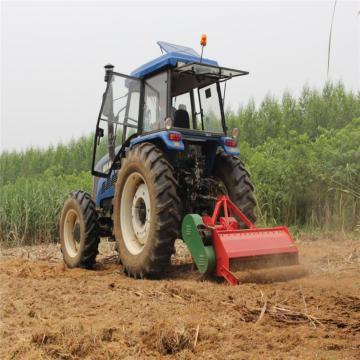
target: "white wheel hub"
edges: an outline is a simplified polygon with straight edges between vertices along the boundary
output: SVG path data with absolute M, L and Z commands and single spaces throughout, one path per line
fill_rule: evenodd
M 134 255 L 140 254 L 145 245 L 149 235 L 150 225 L 151 206 L 150 205 L 150 196 L 148 188 L 143 176 L 140 173 L 136 172 L 129 176 L 124 185 L 120 205 L 120 225 L 123 239 L 128 251 Z
M 64 242 L 67 252 L 70 257 L 75 257 L 78 253 L 80 246 L 80 224 L 77 212 L 73 209 L 70 209 L 66 214 L 64 225 L 63 234 L 64 238 Z

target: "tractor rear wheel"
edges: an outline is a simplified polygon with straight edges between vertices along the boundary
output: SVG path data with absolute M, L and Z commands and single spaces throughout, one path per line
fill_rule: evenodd
M 242 162 L 237 157 L 226 155 L 222 150 L 216 155 L 214 167 L 214 175 L 223 182 L 227 190 L 229 197 L 251 222 L 255 223 L 256 219 L 255 211 L 256 205 L 256 200 L 253 192 L 254 188 L 250 180 L 250 176 Z
M 169 265 L 171 255 L 175 252 L 174 243 L 179 234 L 180 224 L 180 200 L 177 194 L 177 183 L 173 175 L 173 170 L 161 151 L 155 145 L 148 143 L 143 143 L 128 152 L 122 162 L 115 188 L 115 195 L 113 201 L 113 231 L 117 242 L 120 259 L 124 267 L 125 272 L 130 276 L 138 278 L 159 276 L 164 269 Z
M 65 202 L 62 212 L 60 222 L 60 237 L 61 249 L 65 263 L 68 267 L 73 268 L 77 267 L 90 268 L 94 265 L 96 257 L 98 253 L 98 245 L 100 240 L 97 222 L 97 214 L 94 203 L 91 197 L 88 193 L 81 191 L 77 191 L 69 194 L 69 198 Z

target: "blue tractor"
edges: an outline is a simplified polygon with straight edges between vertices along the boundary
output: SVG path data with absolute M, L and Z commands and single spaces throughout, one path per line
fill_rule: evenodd
M 249 74 L 248 72 L 219 66 L 216 61 L 203 58 L 191 48 L 162 42 L 158 42 L 164 54 L 140 67 L 128 75 L 115 72 L 112 65 L 105 65 L 105 78 L 106 86 L 96 126 L 92 164 L 94 183 L 92 195 L 80 190 L 72 192 L 66 201 L 61 215 L 60 226 L 61 248 L 66 266 L 91 268 L 95 264 L 100 237 L 107 237 L 114 240 L 125 272 L 130 276 L 138 278 L 159 276 L 170 263 L 171 256 L 174 252 L 174 243 L 181 235 L 181 223 L 186 214 L 192 213 L 206 216 L 212 213 L 218 196 L 225 193 L 251 222 L 255 221 L 254 211 L 256 204 L 252 185 L 244 165 L 238 158 L 237 129 L 233 129 L 229 135 L 224 111 L 225 85 L 229 79 Z

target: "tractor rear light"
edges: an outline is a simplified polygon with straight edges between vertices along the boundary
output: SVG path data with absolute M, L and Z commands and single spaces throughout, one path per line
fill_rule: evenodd
M 226 139 L 225 140 L 225 146 L 230 147 L 235 147 L 237 146 L 237 142 L 236 139 L 228 138 Z
M 177 142 L 181 141 L 182 138 L 180 133 L 170 132 L 168 135 L 169 140 L 172 141 Z

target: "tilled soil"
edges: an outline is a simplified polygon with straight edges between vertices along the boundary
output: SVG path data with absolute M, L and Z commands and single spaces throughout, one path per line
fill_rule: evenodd
M 133 280 L 124 275 L 115 254 L 108 243 L 103 243 L 96 270 L 66 269 L 62 262 L 59 248 L 55 245 L 38 247 L 3 250 L 0 256 L 0 294 L 1 298 L 0 321 L 0 359 L 142 359 L 146 358 L 183 359 L 360 359 L 360 241 L 307 240 L 300 243 L 301 262 L 308 268 L 309 274 L 301 279 L 262 285 L 249 283 L 233 287 L 215 279 L 201 278 L 192 265 L 190 256 L 181 244 L 177 244 L 177 254 L 173 260 L 173 265 L 163 280 Z

